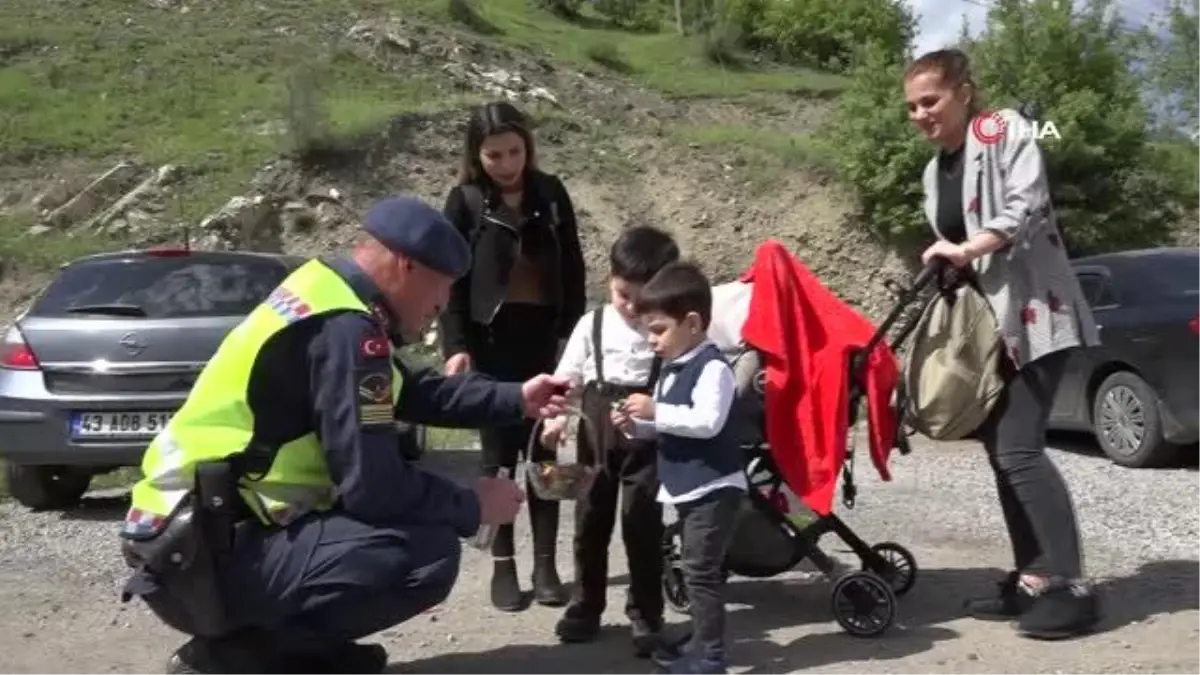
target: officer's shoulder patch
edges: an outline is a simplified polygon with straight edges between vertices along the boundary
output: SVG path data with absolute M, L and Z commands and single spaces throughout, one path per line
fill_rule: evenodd
M 359 413 L 359 422 L 361 427 L 384 426 L 390 426 L 394 424 L 394 412 L 391 400 L 391 375 L 379 372 L 369 372 L 361 376 L 357 385 L 357 394 Z
M 371 359 L 387 357 L 390 353 L 388 338 L 382 335 L 373 334 L 360 337 L 359 344 L 359 353 L 365 358 Z
M 391 395 L 391 383 L 389 375 L 381 372 L 371 372 L 363 375 L 358 381 L 358 397 L 360 403 L 367 404 L 390 403 Z
M 270 293 L 265 302 L 274 311 L 290 323 L 300 320 L 311 315 L 312 311 L 311 306 L 290 290 L 280 285 Z
M 361 404 L 360 409 L 359 422 L 361 427 L 393 427 L 395 422 L 394 412 L 392 406 L 388 404 Z

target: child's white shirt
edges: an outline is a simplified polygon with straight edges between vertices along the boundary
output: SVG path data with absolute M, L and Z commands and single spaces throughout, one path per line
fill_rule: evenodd
M 646 386 L 651 373 L 654 354 L 644 331 L 627 323 L 609 302 L 594 311 L 604 311 L 601 330 L 602 365 L 605 381 L 613 385 L 639 387 Z M 581 386 L 597 380 L 595 364 L 595 346 L 593 342 L 593 312 L 587 312 L 578 321 L 569 338 L 556 368 L 555 375 L 566 377 Z

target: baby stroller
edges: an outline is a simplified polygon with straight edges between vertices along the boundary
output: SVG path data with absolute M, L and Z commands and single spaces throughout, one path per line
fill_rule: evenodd
M 840 626 L 852 636 L 871 637 L 888 630 L 895 617 L 897 597 L 909 591 L 916 582 L 918 568 L 913 554 L 894 541 L 869 544 L 856 535 L 838 515 L 797 514 L 788 504 L 791 493 L 776 465 L 785 452 L 800 452 L 798 447 L 770 447 L 766 441 L 765 374 L 761 354 L 742 343 L 741 328 L 747 317 L 754 284 L 735 282 L 714 287 L 713 322 L 709 337 L 724 349 L 733 366 L 738 386 L 738 401 L 728 423 L 736 423 L 745 455 L 745 469 L 750 487 L 738 518 L 737 529 L 725 560 L 726 574 L 765 579 L 789 571 L 807 559 L 830 579 L 838 572 L 838 564 L 820 549 L 819 541 L 825 534 L 835 533 L 861 561 L 861 569 L 843 574 L 835 580 L 831 596 L 832 614 Z M 849 357 L 849 431 L 853 430 L 865 389 L 859 375 L 865 367 L 865 359 L 898 323 L 902 325 L 891 344 L 900 345 L 915 327 L 918 316 L 904 317 L 905 311 L 937 274 L 928 267 L 905 289 L 890 287 L 898 302 L 867 343 Z M 667 524 L 663 540 L 665 601 L 675 610 L 686 614 L 690 606 L 681 566 L 681 522 Z M 853 443 L 848 443 L 842 471 L 843 504 L 852 509 L 856 491 L 853 479 Z M 911 452 L 902 429 L 897 429 L 895 447 L 903 456 Z

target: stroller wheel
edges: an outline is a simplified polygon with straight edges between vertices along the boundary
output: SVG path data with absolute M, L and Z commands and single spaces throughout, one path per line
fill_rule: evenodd
M 896 608 L 896 596 L 890 585 L 873 572 L 856 571 L 841 577 L 836 583 L 832 592 L 832 608 L 835 620 L 848 633 L 856 637 L 870 637 L 880 634 L 889 628 L 894 620 Z
M 690 600 L 688 596 L 680 560 L 682 529 L 681 523 L 677 521 L 667 526 L 664 530 L 662 544 L 663 566 L 662 586 L 666 603 L 674 610 L 682 614 L 688 614 L 690 610 Z
M 871 550 L 883 559 L 884 564 L 874 567 L 864 561 L 862 570 L 867 571 L 872 571 L 889 583 L 897 596 L 901 596 L 908 592 L 914 585 L 918 574 L 918 568 L 913 554 L 903 546 L 893 542 L 882 542 L 872 546 Z

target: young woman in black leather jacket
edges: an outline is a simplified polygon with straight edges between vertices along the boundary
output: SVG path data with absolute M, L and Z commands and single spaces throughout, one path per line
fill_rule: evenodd
M 459 181 L 446 198 L 445 214 L 473 245 L 472 270 L 456 284 L 441 322 L 441 339 L 448 374 L 473 369 L 504 381 L 523 381 L 535 374 L 554 370 L 561 345 L 585 310 L 585 271 L 573 205 L 561 180 L 536 168 L 534 140 L 524 115 L 508 102 L 486 104 L 473 112 L 468 125 Z M 554 563 L 560 504 L 528 495 L 534 553 L 533 584 L 534 600 L 546 606 L 561 606 L 568 600 Z M 494 567 L 491 589 L 491 602 L 501 610 L 518 611 L 523 605 L 514 557 L 513 525 L 499 529 L 492 548 Z M 483 473 L 493 475 L 502 467 L 513 468 L 528 444 L 533 422 L 521 426 L 481 430 Z M 535 440 L 532 460 L 554 457 Z

